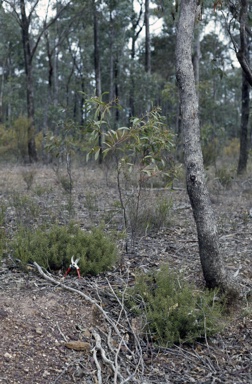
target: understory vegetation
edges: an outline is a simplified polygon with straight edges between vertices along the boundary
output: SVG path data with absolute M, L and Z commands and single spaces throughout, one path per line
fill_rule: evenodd
M 52 274 L 63 275 L 70 264 L 71 257 L 80 258 L 79 265 L 82 276 L 95 276 L 108 271 L 113 271 L 120 276 L 121 268 L 126 269 L 129 262 L 124 261 L 128 251 L 136 264 L 144 265 L 147 270 L 144 274 L 137 267 L 134 271 L 134 286 L 125 290 L 124 281 L 118 292 L 118 298 L 125 292 L 124 303 L 129 317 L 138 324 L 138 336 L 162 347 L 194 343 L 198 341 L 207 342 L 213 335 L 222 330 L 230 320 L 226 312 L 225 301 L 216 291 L 208 291 L 194 282 L 194 278 L 188 278 L 188 271 L 180 273 L 181 268 L 162 262 L 149 268 L 148 263 L 158 259 L 154 248 L 145 252 L 150 255 L 150 259 L 137 262 L 139 251 L 139 244 L 145 244 L 145 239 L 154 239 L 164 232 L 179 232 L 175 235 L 183 238 L 183 226 L 188 224 L 177 223 L 177 213 L 174 209 L 178 186 L 183 187 L 183 176 L 178 173 L 173 185 L 163 186 L 161 176 L 158 186 L 151 186 L 149 177 L 139 195 L 138 174 L 128 171 L 120 175 L 120 184 L 118 189 L 118 173 L 110 159 L 112 168 L 100 168 L 91 162 L 83 168 L 72 165 L 71 172 L 73 187 L 71 192 L 64 190 L 54 170 L 49 167 L 23 167 L 13 179 L 14 187 L 8 187 L 11 183 L 11 170 L 6 179 L 1 180 L 6 192 L 1 196 L 0 225 L 0 252 L 6 262 L 13 266 L 29 271 L 28 266 L 35 262 Z M 219 173 L 217 178 L 214 168 L 210 174 L 208 182 L 216 197 L 234 186 L 234 180 L 230 177 L 231 186 L 223 173 Z M 250 221 L 245 213 L 242 217 L 244 225 Z M 119 196 L 120 192 L 125 202 L 122 206 Z M 99 189 L 91 184 L 104 185 Z M 176 254 L 176 248 L 171 248 L 171 252 Z M 64 172 L 64 162 L 61 166 L 61 172 Z M 128 224 L 125 228 L 125 213 Z M 163 248 L 170 246 L 164 242 Z M 68 205 L 70 196 L 72 205 Z M 218 225 L 225 225 L 220 220 Z M 128 249 L 124 248 L 127 242 Z
M 114 265 L 117 259 L 117 252 L 115 243 L 104 232 L 101 228 L 94 228 L 89 232 L 82 230 L 77 225 L 71 224 L 62 226 L 55 224 L 48 228 L 42 226 L 34 230 L 20 227 L 14 237 L 11 243 L 11 247 L 13 251 L 13 258 L 20 260 L 25 266 L 28 263 L 36 262 L 41 266 L 50 271 L 65 270 L 71 263 L 71 258 L 79 259 L 80 272 L 84 275 L 96 275 L 109 269 Z
M 148 336 L 154 342 L 165 347 L 183 343 L 192 343 L 202 338 L 205 340 L 210 336 L 219 331 L 224 324 L 223 311 L 224 305 L 217 291 L 199 290 L 192 284 L 187 282 L 183 275 L 179 273 L 172 272 L 167 265 L 162 265 L 159 271 L 153 271 L 146 274 L 141 274 L 137 277 L 135 286 L 127 291 L 127 302 L 130 307 L 132 312 L 140 318 L 143 326 L 142 332 Z
M 130 252 L 137 253 L 137 245 L 142 239 L 172 227 L 174 221 L 173 194 L 177 184 L 184 185 L 182 168 L 173 151 L 175 140 L 175 136 L 168 130 L 157 108 L 141 119 L 133 118 L 131 127 L 123 127 L 116 130 L 111 128 L 109 118 L 111 106 L 94 97 L 90 117 L 90 128 L 84 148 L 81 140 L 75 136 L 69 123 L 63 126 L 59 135 L 48 133 L 45 147 L 53 177 L 47 186 L 38 183 L 39 170 L 32 166 L 23 167 L 19 182 L 23 183 L 24 192 L 9 191 L 1 203 L 0 252 L 15 263 L 19 263 L 24 267 L 35 262 L 50 272 L 64 273 L 70 264 L 72 257 L 79 258 L 81 276 L 94 276 L 116 267 L 124 262 L 122 254 Z M 131 315 L 141 323 L 140 334 L 158 345 L 167 346 L 184 343 L 192 343 L 200 339 L 205 340 L 220 330 L 220 325 L 224 324 L 223 310 L 225 306 L 217 292 L 204 291 L 189 283 L 185 277 L 164 265 L 160 269 L 143 274 L 137 274 L 134 288 L 127 290 L 127 304 Z M 232 187 L 234 170 L 232 158 L 234 142 L 224 147 L 226 163 L 220 162 L 214 147 L 205 143 L 208 180 L 209 185 L 216 195 Z M 102 178 L 108 184 L 112 181 L 116 195 L 109 197 L 109 203 L 105 207 L 102 192 L 90 192 L 87 183 L 93 183 L 94 179 L 87 182 L 84 176 L 83 193 L 78 187 L 79 180 L 76 176 L 76 165 L 81 163 L 81 158 L 86 153 L 88 161 L 83 170 L 94 167 L 93 178 Z M 103 165 L 99 169 L 95 163 L 102 149 Z M 102 131 L 104 138 L 103 148 L 97 146 L 98 138 Z M 85 217 L 79 217 L 79 211 L 85 210 Z M 4 230 L 6 223 L 9 223 L 10 231 Z M 19 129 L 25 121 L 20 120 Z

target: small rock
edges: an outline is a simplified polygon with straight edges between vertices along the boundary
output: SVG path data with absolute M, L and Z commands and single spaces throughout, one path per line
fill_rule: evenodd
M 44 376 L 44 378 L 48 376 L 50 376 L 50 372 L 49 372 L 45 370 L 42 375 L 43 378 Z
M 69 349 L 72 349 L 78 351 L 82 351 L 89 352 L 91 348 L 91 345 L 87 342 L 83 342 L 78 340 L 76 341 L 70 341 L 63 344 Z
M 10 353 L 6 352 L 4 355 L 4 357 L 6 360 L 7 361 L 11 360 L 13 357 Z
M 36 333 L 41 335 L 43 333 L 43 329 L 39 327 L 38 326 L 35 330 Z
M 2 309 L 0 309 L 0 318 L 1 320 L 7 317 L 8 316 L 8 312 Z

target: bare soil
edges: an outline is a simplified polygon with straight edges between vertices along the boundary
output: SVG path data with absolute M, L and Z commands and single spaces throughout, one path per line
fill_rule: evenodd
M 80 277 L 72 275 L 62 281 L 63 270 L 52 276 L 55 283 L 48 281 L 34 268 L 23 271 L 9 253 L 3 260 L 0 269 L 0 329 L 1 333 L 0 354 L 0 383 L 18 384 L 117 383 L 123 382 L 144 384 L 157 383 L 252 383 L 252 351 L 251 347 L 252 325 L 251 295 L 252 275 L 251 259 L 252 245 L 252 218 L 249 212 L 252 207 L 252 179 L 233 180 L 232 186 L 228 191 L 215 181 L 209 184 L 219 230 L 221 251 L 227 268 L 233 274 L 240 268 L 238 279 L 243 296 L 240 303 L 231 306 L 228 322 L 223 331 L 214 337 L 199 342 L 192 346 L 175 346 L 171 348 L 158 348 L 145 340 L 139 330 L 141 326 L 136 320 L 127 318 L 115 292 L 126 284 L 134 284 L 134 277 L 137 270 L 147 271 L 151 268 L 158 268 L 161 263 L 168 262 L 171 268 L 185 271 L 185 275 L 200 287 L 204 284 L 198 253 L 196 232 L 191 210 L 183 183 L 177 183 L 175 190 L 162 189 L 146 191 L 146 197 L 150 202 L 156 193 L 172 201 L 170 225 L 154 233 L 147 233 L 136 241 L 134 247 L 126 254 L 123 240 L 118 241 L 120 261 L 113 270 L 97 277 Z M 54 173 L 49 167 L 19 167 L 4 166 L 0 172 L 0 205 L 7 207 L 4 229 L 10 237 L 17 227 L 17 214 L 24 215 L 24 220 L 31 222 L 53 215 L 62 223 L 69 221 L 68 199 Z M 122 217 L 111 209 L 119 199 L 113 172 L 80 168 L 73 171 L 74 187 L 73 195 L 74 209 L 74 218 L 82 227 L 87 229 L 100 222 L 102 216 L 107 218 L 107 229 L 122 230 Z M 17 194 L 28 198 L 40 207 L 39 217 L 35 219 L 35 212 L 23 211 L 15 202 Z M 34 171 L 34 180 L 29 191 L 24 178 L 30 171 Z M 118 326 L 119 334 L 115 334 L 114 325 Z M 86 300 L 79 292 L 91 298 Z M 73 291 L 62 287 L 62 283 Z

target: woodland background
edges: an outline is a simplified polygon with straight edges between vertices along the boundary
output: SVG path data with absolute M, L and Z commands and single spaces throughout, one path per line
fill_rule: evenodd
M 221 254 L 227 271 L 237 280 L 243 296 L 239 303 L 230 303 L 223 313 L 218 304 L 224 305 L 218 291 L 213 292 L 208 307 L 215 308 L 219 328 L 212 334 L 208 322 L 212 315 L 200 317 L 206 292 L 199 255 L 197 232 L 186 190 L 181 139 L 180 105 L 176 77 L 175 49 L 179 2 L 167 0 L 154 1 L 144 0 L 79 1 L 3 0 L 0 9 L 0 153 L 1 157 L 0 198 L 0 313 L 2 341 L 0 348 L 0 383 L 40 383 L 146 383 L 248 383 L 252 381 L 251 370 L 251 206 L 252 187 L 250 154 L 251 134 L 249 115 L 249 85 L 236 58 L 242 47 L 239 8 L 244 1 L 199 0 L 201 10 L 197 16 L 192 57 L 198 95 L 202 145 L 207 185 L 217 222 Z M 87 264 L 81 264 L 81 280 L 72 273 L 64 280 L 63 275 L 70 262 L 68 242 L 78 255 L 83 248 L 79 234 L 92 234 L 94 227 L 99 233 L 90 244 L 88 259 L 94 259 L 87 274 Z M 138 283 L 138 275 L 149 278 L 135 304 L 136 312 L 129 306 L 128 291 Z M 161 321 L 161 340 L 148 317 L 148 288 L 157 321 Z M 243 52 L 249 60 L 250 26 L 250 2 L 245 2 L 247 7 L 246 42 Z M 164 280 L 164 291 L 159 292 L 158 273 L 167 263 L 171 272 Z M 173 315 L 178 314 L 171 328 L 182 332 L 165 339 L 163 331 Z M 189 317 L 194 334 L 188 343 L 185 332 Z M 186 281 L 182 297 L 191 307 L 184 309 L 177 294 Z M 160 168 L 146 166 L 143 173 L 143 161 L 151 158 Z M 176 291 L 168 286 L 175 273 Z M 199 297 L 195 308 L 191 302 L 193 297 Z M 34 268 L 34 259 L 43 269 Z
M 176 148 L 172 156 L 181 161 L 180 130 L 180 114 L 175 69 L 176 24 L 178 13 L 178 1 L 73 1 L 69 2 L 55 1 L 10 1 L 3 1 L 0 11 L 1 27 L 0 65 L 1 69 L 0 106 L 0 143 L 2 158 L 24 161 L 46 160 L 46 139 L 52 135 L 69 135 L 79 142 L 79 150 L 90 151 L 86 144 L 92 116 L 88 101 L 95 96 L 108 103 L 119 104 L 120 108 L 115 108 L 110 117 L 110 125 L 113 129 L 130 125 L 130 119 L 135 116 L 141 117 L 153 108 L 160 107 L 168 128 L 177 135 Z M 215 164 L 218 157 L 226 154 L 235 156 L 239 153 L 242 95 L 242 74 L 235 55 L 235 43 L 239 44 L 239 24 L 230 11 L 232 3 L 205 1 L 196 27 L 193 60 L 200 104 L 200 116 L 202 148 L 206 165 Z M 248 146 L 250 142 L 250 133 L 248 133 Z

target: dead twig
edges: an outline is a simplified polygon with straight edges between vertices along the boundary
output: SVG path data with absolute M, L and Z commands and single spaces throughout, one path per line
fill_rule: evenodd
M 114 354 L 114 361 L 106 356 L 105 350 L 102 346 L 102 341 L 100 336 L 96 330 L 93 330 L 92 333 L 96 343 L 92 351 L 93 353 L 93 357 L 97 370 L 97 376 L 98 384 L 102 384 L 102 370 L 101 365 L 98 359 L 97 353 L 99 350 L 103 363 L 111 367 L 114 374 L 114 384 L 120 383 L 126 383 L 134 379 L 134 378 L 141 364 L 143 374 L 144 370 L 144 364 L 142 355 L 142 351 L 139 339 L 133 330 L 126 310 L 124 306 L 124 302 L 119 299 L 111 285 L 107 280 L 110 289 L 120 305 L 120 311 L 119 320 L 123 313 L 134 339 L 136 351 L 132 351 L 128 346 L 124 337 L 118 328 L 119 322 L 115 322 L 102 307 L 98 302 L 83 292 L 75 288 L 73 288 L 55 279 L 48 273 L 44 272 L 42 268 L 34 261 L 34 265 L 41 276 L 55 285 L 77 294 L 96 307 L 101 313 L 119 338 L 119 345 L 116 351 L 113 349 L 111 343 L 107 340 L 109 349 Z M 133 373 L 128 372 L 128 377 L 124 379 L 123 375 L 119 372 L 120 368 L 118 361 L 122 345 L 125 347 L 130 357 L 134 359 L 138 356 L 138 360 Z M 69 367 L 69 365 L 60 375 L 55 382 L 66 372 Z M 66 342 L 67 341 L 64 335 L 57 324 L 60 333 Z M 109 333 L 108 338 L 110 341 L 111 335 L 111 330 L 109 327 Z M 97 296 L 101 299 L 100 295 Z M 96 288 L 98 292 L 97 286 Z
M 65 289 L 72 292 L 76 293 L 82 297 L 87 301 L 93 305 L 97 307 L 98 310 L 102 313 L 104 317 L 113 328 L 117 335 L 121 338 L 121 334 L 118 328 L 114 322 L 103 309 L 97 302 L 87 295 L 81 291 L 79 290 L 66 285 L 63 283 L 56 280 L 51 276 L 43 271 L 41 267 L 35 262 L 34 261 L 34 265 L 41 276 L 52 283 Z
M 117 384 L 117 377 L 119 377 L 121 382 L 123 379 L 122 375 L 119 372 L 119 367 L 117 363 L 115 363 L 108 358 L 107 357 L 104 348 L 102 347 L 101 338 L 99 334 L 94 330 L 93 329 L 92 333 L 95 339 L 96 343 L 94 349 L 93 347 L 93 352 L 98 351 L 100 351 L 101 355 L 102 358 L 105 364 L 109 365 L 112 369 L 114 373 L 114 383 Z M 96 352 L 94 356 L 95 358 L 96 356 L 96 364 L 98 368 L 98 381 L 99 379 L 100 374 L 99 367 L 100 365 L 97 359 Z M 121 339 L 121 344 L 123 341 L 123 339 Z

